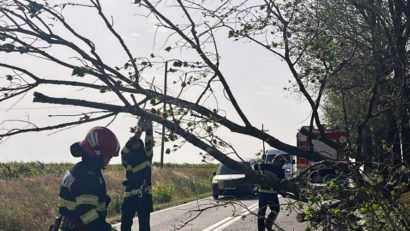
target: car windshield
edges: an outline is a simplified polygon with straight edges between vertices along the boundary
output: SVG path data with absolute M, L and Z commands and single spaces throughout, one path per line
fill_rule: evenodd
M 232 169 L 225 165 L 220 165 L 218 169 L 216 174 L 219 175 L 234 174 L 242 174 L 239 171 Z
M 270 154 L 272 155 L 267 155 L 266 158 L 265 163 L 270 163 L 276 155 L 277 154 Z M 285 157 L 286 161 L 286 163 L 290 163 L 291 162 L 290 159 L 290 155 L 288 154 L 280 154 L 283 155 Z

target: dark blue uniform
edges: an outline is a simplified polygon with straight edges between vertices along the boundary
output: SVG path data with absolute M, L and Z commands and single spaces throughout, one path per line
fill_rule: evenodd
M 151 189 L 151 167 L 153 155 L 153 136 L 152 127 L 146 130 L 145 143 L 145 148 L 141 139 L 134 137 L 130 138 L 121 152 L 122 162 L 123 165 L 126 169 L 126 180 L 124 183 L 125 187 L 124 200 L 122 204 L 121 229 L 123 231 L 129 231 L 131 228 L 135 214 L 137 213 L 138 217 L 140 231 L 150 231 L 150 214 L 153 210 L 153 205 Z M 131 147 L 137 142 L 141 143 L 139 148 L 135 150 Z
M 101 173 L 101 166 L 97 166 L 92 161 L 83 160 L 77 164 L 67 172 L 62 181 L 60 189 L 58 206 L 62 219 L 59 231 L 60 230 L 69 231 L 80 231 L 84 230 L 91 231 L 105 231 L 111 229 L 111 225 L 105 221 L 108 206 L 110 199 L 107 194 L 105 181 Z
M 273 223 L 275 220 L 280 210 L 280 208 L 277 191 L 272 188 L 261 187 L 259 191 L 259 199 L 258 222 L 258 231 L 263 231 L 266 227 L 268 230 L 272 230 Z M 285 178 L 285 173 L 281 166 L 277 166 L 272 164 L 255 164 L 255 170 L 260 171 L 263 175 L 263 171 L 265 171 L 276 174 L 278 178 L 283 179 Z M 270 212 L 265 223 L 265 218 L 266 210 L 269 205 Z

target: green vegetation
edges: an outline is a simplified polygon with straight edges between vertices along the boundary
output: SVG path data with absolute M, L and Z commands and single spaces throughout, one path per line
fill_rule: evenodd
M 60 185 L 61 177 L 73 164 L 60 164 L 56 163 L 50 164 L 44 164 L 39 162 L 31 163 L 22 163 L 14 162 L 12 163 L 0 163 L 0 213 L 0 231 L 5 230 L 9 231 L 18 230 L 47 230 L 49 225 L 53 222 L 54 217 L 58 214 L 56 204 Z M 196 165 L 190 164 L 165 164 L 163 169 L 154 166 L 153 171 L 153 191 L 154 207 L 156 210 L 179 204 L 184 203 L 197 199 L 210 196 L 210 179 L 217 166 L 213 164 L 200 164 Z M 110 165 L 104 172 L 108 192 L 112 200 L 108 209 L 108 219 L 112 222 L 118 222 L 120 215 L 123 190 L 124 171 L 121 165 Z
M 12 178 L 25 177 L 47 175 L 60 175 L 66 172 L 74 164 L 70 163 L 51 163 L 45 164 L 41 162 L 29 162 L 25 163 L 17 162 L 9 162 L 7 163 L 0 163 L 0 179 L 8 179 Z M 196 168 L 206 169 L 208 168 L 213 169 L 217 168 L 215 164 L 190 164 L 186 163 L 182 164 L 166 163 L 162 166 L 165 168 Z M 109 165 L 106 170 L 109 171 L 114 171 L 123 170 L 123 166 L 120 164 L 116 164 L 112 165 Z M 153 166 L 159 168 L 160 164 L 154 161 Z
M 67 171 L 74 164 L 68 163 L 60 163 L 46 164 L 39 162 L 20 163 L 16 162 L 11 162 L 7 163 L 0 163 L 0 179 L 6 179 L 22 177 L 36 176 L 51 175 L 60 175 Z

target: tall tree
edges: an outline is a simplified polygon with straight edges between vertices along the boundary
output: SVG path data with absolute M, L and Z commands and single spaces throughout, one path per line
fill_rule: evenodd
M 120 113 L 145 117 L 165 126 L 168 139 L 174 141 L 180 137 L 198 147 L 217 160 L 246 174 L 248 180 L 279 189 L 281 193 L 298 200 L 310 201 L 306 217 L 329 229 L 340 226 L 355 229 L 359 227 L 373 229 L 386 228 L 394 230 L 401 227 L 409 228 L 409 216 L 398 197 L 408 189 L 408 165 L 393 157 L 395 169 L 373 169 L 372 174 L 361 171 L 361 166 L 375 160 L 365 157 L 374 153 L 369 146 L 383 144 L 383 138 L 369 139 L 368 131 L 373 132 L 374 137 L 386 137 L 386 141 L 393 146 L 394 152 L 406 157 L 408 128 L 407 107 L 407 70 L 408 4 L 401 1 L 305 1 L 301 0 L 279 1 L 200 1 L 135 1 L 135 11 L 156 20 L 158 27 L 169 32 L 164 54 L 155 54 L 142 58 L 133 53 L 115 27 L 114 21 L 105 15 L 100 0 L 51 3 L 51 1 L 5 0 L 0 4 L 0 50 L 5 57 L 19 56 L 39 59 L 44 64 L 56 66 L 69 74 L 63 77 L 50 75 L 44 71 L 28 66 L 24 62 L 12 63 L 5 59 L 0 63 L 3 73 L 0 103 L 34 92 L 34 103 L 43 103 L 80 106 L 85 110 L 74 120 L 52 125 L 39 127 L 27 120 L 28 128 L 13 127 L 0 136 L 4 138 L 27 132 L 56 129 L 116 116 Z M 355 162 L 329 160 L 313 150 L 302 150 L 282 142 L 254 125 L 245 114 L 227 82 L 225 73 L 220 67 L 219 36 L 222 32 L 233 41 L 246 40 L 265 49 L 267 56 L 280 57 L 288 66 L 294 81 L 294 90 L 306 99 L 312 110 L 310 126 L 319 128 L 323 141 L 336 149 L 341 148 L 325 135 L 320 115 L 321 104 L 325 98 L 325 114 L 328 122 L 342 122 L 349 127 L 356 139 L 351 142 L 353 149 L 345 150 L 346 154 L 357 157 L 359 161 Z M 314 161 L 320 161 L 316 166 L 330 166 L 339 170 L 340 174 L 323 189 L 310 191 L 304 174 L 295 179 L 280 181 L 275 177 L 258 173 L 226 155 L 236 150 L 225 138 L 216 135 L 215 130 L 222 127 L 241 135 L 259 139 L 271 146 Z M 80 30 L 76 29 L 64 15 L 75 9 L 99 15 L 99 21 L 111 34 L 127 58 L 122 66 L 112 66 L 106 57 L 102 56 L 100 47 Z M 167 66 L 167 73 L 179 79 L 177 95 L 165 95 L 162 87 L 150 77 L 158 66 Z M 84 89 L 101 93 L 102 97 L 94 98 L 44 94 L 42 86 Z M 210 96 L 223 100 L 215 89 L 221 89 L 235 111 L 239 121 L 223 113 L 223 109 L 207 102 Z M 106 95 L 116 98 L 121 103 L 111 104 L 103 100 Z M 189 87 L 197 94 L 187 97 L 183 94 Z M 377 134 L 384 128 L 388 128 L 391 134 Z M 175 49 L 182 51 L 184 55 L 172 56 Z M 390 94 L 397 88 L 399 93 Z

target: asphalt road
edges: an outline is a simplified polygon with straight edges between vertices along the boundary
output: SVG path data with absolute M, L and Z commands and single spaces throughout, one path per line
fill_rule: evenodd
M 210 198 L 200 200 L 170 208 L 153 212 L 151 215 L 151 231 L 157 231 L 180 230 L 211 231 L 223 230 L 242 231 L 253 231 L 257 230 L 256 214 L 258 207 L 258 202 L 257 198 L 244 198 L 233 203 L 228 199 L 221 199 L 216 201 Z M 299 224 L 296 220 L 296 212 L 290 213 L 286 210 L 286 200 L 280 197 L 281 211 L 276 221 L 277 225 L 284 230 L 294 231 L 305 230 L 308 224 L 305 222 Z M 138 231 L 138 218 L 135 217 L 132 231 Z M 113 227 L 120 231 L 120 224 L 117 224 Z

